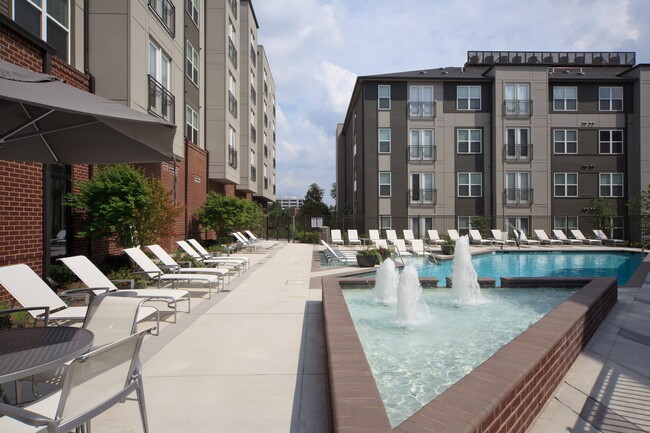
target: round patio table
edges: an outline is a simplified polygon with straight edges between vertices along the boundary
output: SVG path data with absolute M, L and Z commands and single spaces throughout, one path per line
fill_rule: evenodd
M 37 328 L 25 328 L 0 331 L 0 384 L 9 382 L 54 368 L 83 354 L 91 348 L 94 336 L 92 332 L 82 328 L 66 327 L 41 327 Z

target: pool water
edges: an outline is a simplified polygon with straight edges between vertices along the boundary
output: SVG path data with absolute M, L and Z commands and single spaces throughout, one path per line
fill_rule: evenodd
M 497 289 L 483 290 L 483 295 L 492 302 L 477 306 L 460 306 L 453 302 L 450 290 L 438 289 L 424 290 L 422 296 L 432 314 L 430 320 L 417 326 L 405 327 L 398 325 L 396 318 L 396 307 L 382 304 L 377 301 L 372 290 L 364 289 L 343 289 L 344 296 L 386 409 L 391 424 L 395 427 L 468 373 L 566 299 L 577 290 L 575 289 Z
M 499 277 L 567 277 L 608 276 L 617 277 L 619 286 L 624 285 L 643 260 L 643 255 L 639 253 L 623 252 L 574 252 L 562 251 L 528 252 L 501 251 L 474 255 L 471 259 L 479 277 L 485 277 L 494 278 L 499 286 Z M 439 279 L 440 285 L 444 285 L 445 277 L 452 275 L 453 260 L 442 261 L 438 263 L 428 262 L 415 258 L 406 260 L 406 264 L 411 263 L 416 266 L 420 277 L 435 277 Z

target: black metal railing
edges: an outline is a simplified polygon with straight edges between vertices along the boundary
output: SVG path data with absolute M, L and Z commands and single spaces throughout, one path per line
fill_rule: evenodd
M 437 189 L 422 189 L 418 188 L 416 189 L 409 189 L 409 205 L 414 206 L 434 206 L 437 202 Z
M 519 145 L 511 144 L 506 144 L 503 149 L 505 161 L 528 161 L 532 160 L 533 154 L 532 144 Z
M 230 7 L 235 19 L 237 19 L 238 15 L 237 4 L 237 0 L 229 0 L 229 3 Z
M 601 65 L 624 65 L 633 66 L 635 63 L 635 52 L 557 52 L 509 51 L 467 51 L 467 64 L 489 65 L 496 63 L 517 63 L 540 64 L 551 66 Z
M 263 122 L 265 127 L 268 127 L 268 117 L 265 112 L 265 114 L 263 116 Z
M 236 97 L 233 95 L 231 91 L 228 91 L 228 106 L 229 110 L 234 117 L 237 118 L 238 107 L 236 106 L 238 105 Z
M 532 116 L 532 100 L 517 100 L 504 100 L 504 108 L 503 115 L 507 118 L 527 118 Z
M 269 153 L 268 150 L 268 146 L 266 145 L 265 144 L 263 148 L 264 158 L 268 158 Z
M 436 161 L 437 152 L 435 145 L 429 145 L 425 146 L 408 146 L 408 156 L 409 162 L 425 162 Z
M 273 158 L 273 168 L 276 168 L 276 160 L 277 159 Z
M 251 140 L 254 144 L 256 141 L 256 128 L 252 125 L 251 124 L 250 135 Z
M 237 168 L 238 164 L 238 151 L 233 146 L 229 145 L 228 148 L 228 165 L 229 165 L 234 168 Z
M 275 144 L 276 140 L 276 134 L 277 133 L 273 132 L 273 141 Z
M 228 37 L 228 56 L 230 59 L 235 68 L 236 70 L 237 68 L 237 50 L 234 43 L 230 37 Z
M 408 101 L 408 114 L 410 118 L 435 118 L 435 102 L 425 102 L 417 101 L 419 102 L 412 101 Z
M 250 178 L 252 182 L 255 182 L 256 180 L 256 168 L 252 163 L 250 168 L 251 170 Z
M 148 74 L 148 111 L 152 114 L 168 121 L 174 124 L 174 112 L 175 100 L 174 95 L 152 76 Z
M 175 37 L 175 7 L 173 3 L 169 0 L 149 0 L 148 3 L 149 8 L 154 12 L 154 14 L 163 25 L 169 34 L 173 37 Z
M 518 189 L 506 188 L 504 191 L 504 202 L 505 206 L 530 206 L 533 202 L 533 189 Z
M 251 43 L 250 57 L 251 63 L 253 67 L 256 67 L 257 56 L 256 55 L 255 48 Z
M 251 101 L 255 106 L 257 99 L 256 91 L 252 83 L 250 86 L 250 93 Z

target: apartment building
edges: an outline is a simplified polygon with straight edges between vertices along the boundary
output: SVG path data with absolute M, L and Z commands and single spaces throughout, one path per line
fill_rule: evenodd
M 506 229 L 516 227 L 530 233 L 535 228 L 568 230 L 578 228 L 589 234 L 594 225 L 590 203 L 594 197 L 603 197 L 614 211 L 608 235 L 634 240 L 639 234 L 627 202 L 650 185 L 650 157 L 647 149 L 650 106 L 650 65 L 635 64 L 635 52 L 479 52 L 471 51 L 464 66 L 366 76 L 357 79 L 345 120 L 337 129 L 337 208 L 351 210 L 356 225 L 363 230 L 378 228 L 411 229 L 423 236 L 429 228 L 443 229 L 456 228 L 466 232 L 477 217 L 487 217 L 493 227 Z

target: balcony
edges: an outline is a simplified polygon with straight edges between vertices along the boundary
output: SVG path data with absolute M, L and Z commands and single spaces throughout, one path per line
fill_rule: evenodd
M 256 141 L 256 128 L 252 125 L 251 124 L 250 137 L 251 140 L 254 144 Z
M 238 154 L 237 149 L 230 145 L 228 147 L 228 165 L 236 169 L 238 165 Z
M 417 119 L 426 118 L 432 119 L 435 118 L 435 102 L 414 102 L 408 101 L 408 108 L 409 118 L 413 119 L 413 118 Z
M 528 162 L 532 160 L 533 149 L 532 148 L 532 144 L 519 145 L 505 144 L 503 150 L 504 154 L 503 157 L 505 162 Z
M 255 50 L 255 48 L 251 45 L 250 57 L 251 63 L 253 67 L 256 67 L 256 62 L 257 58 Z
M 163 25 L 168 33 L 173 37 L 175 37 L 175 7 L 170 0 L 149 0 L 148 3 L 149 8 L 152 10 L 158 19 Z
M 266 145 L 264 145 L 264 149 L 263 150 L 264 154 L 264 158 L 268 158 L 268 146 Z
M 172 93 L 168 90 L 152 76 L 148 74 L 148 112 L 171 123 L 174 123 L 174 113 L 175 99 Z
M 234 43 L 230 37 L 228 37 L 228 56 L 230 59 L 235 68 L 236 70 L 238 66 L 237 59 L 237 50 Z
M 511 189 L 509 188 L 504 190 L 504 203 L 506 207 L 526 207 L 530 206 L 533 202 L 533 189 Z
M 264 177 L 263 184 L 264 182 L 264 188 L 265 190 L 269 188 L 269 181 L 268 177 Z
M 229 5 L 235 19 L 237 19 L 238 15 L 237 4 L 237 0 L 229 0 Z
M 229 110 L 234 117 L 237 118 L 237 101 L 236 97 L 231 93 L 233 92 L 228 91 L 228 106 Z
M 505 118 L 530 118 L 532 114 L 532 100 L 504 100 L 504 109 L 503 114 Z
M 409 206 L 434 206 L 437 202 L 437 189 L 421 189 L 409 189 Z
M 256 168 L 255 166 L 251 164 L 250 170 L 251 169 L 250 175 L 250 179 L 252 182 L 256 182 Z
M 264 126 L 268 128 L 268 117 L 265 112 L 265 114 L 263 116 L 263 120 Z
M 436 160 L 436 145 L 430 145 L 428 146 L 408 146 L 408 151 L 409 153 L 408 158 L 410 163 L 419 162 L 431 162 Z
M 256 91 L 252 84 L 250 86 L 250 95 L 251 101 L 253 105 L 256 105 L 257 95 L 256 96 Z

